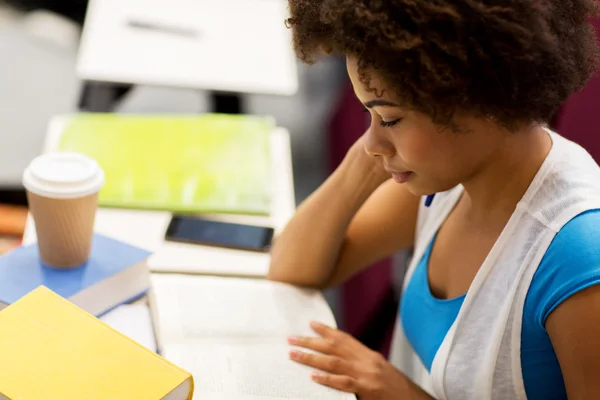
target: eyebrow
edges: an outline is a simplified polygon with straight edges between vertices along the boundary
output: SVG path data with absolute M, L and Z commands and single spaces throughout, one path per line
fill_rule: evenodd
M 370 108 L 382 106 L 383 107 L 400 107 L 400 105 L 387 100 L 379 99 L 374 99 L 376 100 L 372 100 L 365 103 L 364 104 L 365 107 Z

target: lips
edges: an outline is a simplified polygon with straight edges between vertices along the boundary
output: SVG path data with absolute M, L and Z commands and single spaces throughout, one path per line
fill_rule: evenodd
M 415 174 L 411 171 L 399 172 L 386 169 L 392 176 L 394 180 L 398 183 L 405 183 L 409 181 L 412 177 Z

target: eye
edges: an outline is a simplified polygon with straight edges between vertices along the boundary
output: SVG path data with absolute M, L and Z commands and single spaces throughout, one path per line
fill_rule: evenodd
M 403 118 L 399 118 L 392 121 L 385 121 L 381 120 L 380 122 L 380 126 L 385 127 L 392 127 L 399 123 L 402 119 Z

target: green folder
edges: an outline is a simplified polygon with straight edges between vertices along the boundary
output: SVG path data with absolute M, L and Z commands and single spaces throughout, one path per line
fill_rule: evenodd
M 163 210 L 175 212 L 206 212 L 260 214 L 270 214 L 272 200 L 270 142 L 270 135 L 274 128 L 274 121 L 269 117 L 208 114 L 193 116 L 140 115 L 83 113 L 67 118 L 58 150 L 83 153 L 95 159 L 105 171 L 106 183 L 99 195 L 99 203 L 103 206 L 125 208 Z

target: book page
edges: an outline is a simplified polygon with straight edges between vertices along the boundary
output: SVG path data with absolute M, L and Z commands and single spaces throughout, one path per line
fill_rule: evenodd
M 209 337 L 253 338 L 258 337 L 285 337 L 289 335 L 314 335 L 309 325 L 312 319 L 335 327 L 335 320 L 331 311 L 323 297 L 318 291 L 301 289 L 289 285 L 262 280 L 174 275 L 152 275 L 152 283 L 156 301 L 157 316 L 160 326 L 160 337 L 166 342 L 180 342 Z
M 262 342 L 258 340 L 244 341 L 199 341 L 193 344 L 168 344 L 165 348 L 165 354 L 167 358 L 193 374 L 195 382 L 194 400 L 232 399 L 239 400 L 310 400 L 314 399 L 325 400 L 348 400 L 355 399 L 354 395 L 341 392 L 319 385 L 310 379 L 312 369 L 289 360 L 288 355 L 289 347 L 284 343 Z
M 152 275 L 153 295 L 163 353 L 166 358 L 192 373 L 196 382 L 194 399 L 211 400 L 307 400 L 317 399 L 322 400 L 355 399 L 354 395 L 345 394 L 319 385 L 310 379 L 312 369 L 289 360 L 289 352 L 292 347 L 287 344 L 287 335 L 315 335 L 308 324 L 314 319 L 335 327 L 333 314 L 319 291 L 301 289 L 288 285 L 261 280 L 173 275 Z
M 116 330 L 140 344 L 154 352 L 157 352 L 157 345 L 154 333 L 154 327 L 152 321 L 151 314 L 147 304 L 141 302 L 133 304 L 125 304 L 118 307 L 106 314 L 100 317 L 102 321 Z

